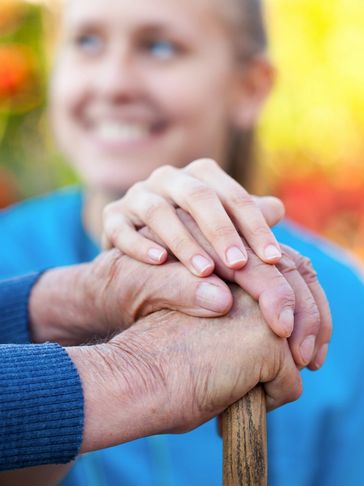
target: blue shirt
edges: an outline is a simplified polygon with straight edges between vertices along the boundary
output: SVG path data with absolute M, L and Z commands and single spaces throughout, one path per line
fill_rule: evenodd
M 304 392 L 300 400 L 268 414 L 268 462 L 270 486 L 351 486 L 364 484 L 364 394 L 361 381 L 361 372 L 364 368 L 364 285 L 358 271 L 348 257 L 338 249 L 319 238 L 287 222 L 278 226 L 275 232 L 280 241 L 293 247 L 311 259 L 329 299 L 334 321 L 334 333 L 327 361 L 323 369 L 316 373 L 303 371 Z M 217 486 L 222 484 L 222 444 L 217 434 L 215 421 L 211 421 L 188 434 L 155 436 L 82 456 L 64 482 L 64 486 L 120 484 L 127 486 L 194 486 Z M 81 220 L 82 196 L 78 189 L 61 191 L 20 204 L 0 213 L 0 277 L 8 277 L 53 266 L 72 264 L 91 260 L 99 251 L 84 231 Z

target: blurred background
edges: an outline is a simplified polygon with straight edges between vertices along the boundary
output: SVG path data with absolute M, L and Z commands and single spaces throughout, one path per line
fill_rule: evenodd
M 364 48 L 364 4 L 358 0 L 266 0 L 267 21 L 271 39 L 271 54 L 278 71 L 277 85 L 259 128 L 259 164 L 258 191 L 275 193 L 284 200 L 290 218 L 344 246 L 354 253 L 364 262 L 364 65 L 361 58 Z M 58 10 L 57 0 L 32 1 L 0 0 L 0 207 L 4 207 L 18 200 L 78 181 L 54 148 L 45 110 L 47 80 L 54 37 L 54 25 L 50 23 L 49 9 Z

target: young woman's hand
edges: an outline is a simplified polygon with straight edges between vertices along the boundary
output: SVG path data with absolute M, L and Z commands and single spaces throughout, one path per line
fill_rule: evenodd
M 176 207 L 182 208 L 193 217 L 201 231 L 226 267 L 232 269 L 240 269 L 247 263 L 248 254 L 241 237 L 242 235 L 256 255 L 265 263 L 276 264 L 282 256 L 280 247 L 269 227 L 281 220 L 284 214 L 284 207 L 280 200 L 272 197 L 262 198 L 254 198 L 239 184 L 222 170 L 217 163 L 209 159 L 201 159 L 193 162 L 183 169 L 165 166 L 155 170 L 147 180 L 134 185 L 122 199 L 106 206 L 104 213 L 104 225 L 103 246 L 107 248 L 116 247 L 131 257 L 144 263 L 161 264 L 167 260 L 167 249 L 194 274 L 201 277 L 210 275 L 214 269 L 214 260 L 195 239 L 176 215 Z M 163 246 L 138 233 L 139 228 L 146 226 L 163 242 Z

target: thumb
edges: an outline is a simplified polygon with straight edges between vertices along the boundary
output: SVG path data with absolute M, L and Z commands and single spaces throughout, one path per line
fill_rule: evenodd
M 170 261 L 159 267 L 149 267 L 152 272 L 150 282 L 153 282 L 153 297 L 148 299 L 149 303 L 144 313 L 148 314 L 157 310 L 164 309 L 176 310 L 195 317 L 214 317 L 224 315 L 229 312 L 232 306 L 233 300 L 231 292 L 228 286 L 214 274 L 204 278 L 197 277 L 190 273 L 188 269 L 180 263 L 175 261 Z

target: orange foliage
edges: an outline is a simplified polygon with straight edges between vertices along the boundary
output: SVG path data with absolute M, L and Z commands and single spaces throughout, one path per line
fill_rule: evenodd
M 323 172 L 317 171 L 304 176 L 286 176 L 281 179 L 277 187 L 277 193 L 284 201 L 288 217 L 318 233 L 322 234 L 353 250 L 360 257 L 364 259 L 364 181 L 360 174 L 348 174 L 343 178 L 334 178 L 330 181 Z
M 26 88 L 33 75 L 33 67 L 29 53 L 23 46 L 13 45 L 2 45 L 0 48 L 0 99 L 4 99 L 11 98 L 17 95 Z
M 4 168 L 0 168 L 0 208 L 3 208 L 17 201 L 19 197 L 19 195 L 16 188 L 17 188 L 16 182 L 13 176 Z
M 15 44 L 2 44 L 0 47 L 0 110 L 19 112 L 20 111 L 28 111 L 39 104 L 41 96 L 40 89 L 40 78 L 39 67 L 36 62 L 33 51 L 25 45 Z

